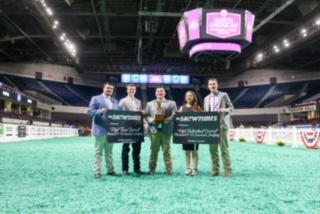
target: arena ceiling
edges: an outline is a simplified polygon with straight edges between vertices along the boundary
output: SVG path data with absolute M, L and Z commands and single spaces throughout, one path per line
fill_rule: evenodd
M 262 68 L 269 67 L 276 69 L 291 69 L 318 70 L 320 63 L 320 45 L 319 38 L 320 25 L 316 25 L 320 7 L 320 0 L 43 0 L 0 0 L 0 63 L 47 63 L 71 66 L 84 73 L 95 73 L 118 74 L 122 72 L 175 73 L 196 75 L 232 76 L 254 67 Z M 256 15 L 255 26 L 262 25 L 253 33 L 253 43 L 245 49 L 241 55 L 230 63 L 230 68 L 223 62 L 214 60 L 209 62 L 196 63 L 179 52 L 176 28 L 183 11 L 187 11 L 199 7 L 210 8 L 245 9 L 250 11 Z M 61 38 L 63 32 L 75 48 L 77 52 L 72 52 L 64 46 L 64 42 Z M 145 21 L 154 21 L 156 32 L 146 32 Z M 140 37 L 142 46 L 141 59 L 139 64 L 137 61 Z M 291 47 L 282 47 L 281 42 L 285 39 L 289 40 Z M 277 41 L 281 50 L 276 54 L 272 48 Z M 305 37 L 300 31 L 306 27 Z M 58 21 L 55 27 L 54 20 Z M 51 13 L 45 9 L 50 8 Z

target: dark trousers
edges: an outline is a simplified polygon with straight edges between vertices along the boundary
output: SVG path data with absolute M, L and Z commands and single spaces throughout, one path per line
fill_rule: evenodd
M 133 144 L 124 143 L 122 149 L 122 170 L 129 170 L 129 160 L 130 144 L 132 147 L 132 155 L 134 166 L 134 171 L 140 171 L 140 159 L 141 143 L 131 143 Z

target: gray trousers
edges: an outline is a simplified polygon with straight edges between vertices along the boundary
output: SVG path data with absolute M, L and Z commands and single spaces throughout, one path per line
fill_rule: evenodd
M 107 169 L 107 173 L 110 173 L 114 171 L 113 160 L 112 149 L 113 151 L 113 144 L 108 143 L 107 137 L 105 136 L 95 136 L 95 155 L 94 168 L 95 174 L 101 174 L 102 168 L 102 155 L 104 151 L 104 156 Z

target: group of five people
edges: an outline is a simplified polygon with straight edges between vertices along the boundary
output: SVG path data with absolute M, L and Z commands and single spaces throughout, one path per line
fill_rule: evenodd
M 172 176 L 173 172 L 173 162 L 170 144 L 173 132 L 173 118 L 177 109 L 176 102 L 165 98 L 166 92 L 164 86 L 158 86 L 155 93 L 156 99 L 147 103 L 145 110 L 142 110 L 141 100 L 135 98 L 136 86 L 132 84 L 127 85 L 127 90 L 128 96 L 118 101 L 112 97 L 114 86 L 109 83 L 105 83 L 103 87 L 103 93 L 99 95 L 92 97 L 89 106 L 88 114 L 93 117 L 92 131 L 95 138 L 95 162 L 94 164 L 95 178 L 99 180 L 102 176 L 102 159 L 103 152 L 107 170 L 107 175 L 120 177 L 118 176 L 122 176 L 114 171 L 112 151 L 113 147 L 112 143 L 108 142 L 106 129 L 107 125 L 107 118 L 106 111 L 111 110 L 142 111 L 148 124 L 148 131 L 151 142 L 151 151 L 149 163 L 149 175 L 156 174 L 157 163 L 160 147 L 162 148 L 167 174 Z M 232 123 L 230 114 L 234 111 L 233 105 L 227 93 L 218 90 L 218 80 L 212 77 L 208 82 L 209 95 L 205 97 L 203 110 L 199 105 L 196 94 L 192 91 L 187 91 L 184 98 L 184 104 L 179 109 L 180 112 L 192 112 L 211 111 L 219 112 L 220 116 L 220 144 L 209 144 L 209 150 L 211 155 L 212 165 L 212 177 L 220 175 L 219 147 L 220 148 L 226 178 L 231 178 L 232 174 L 232 169 L 231 160 L 228 143 L 228 129 L 232 128 Z M 141 143 L 131 143 L 133 144 L 124 143 L 122 149 L 122 170 L 124 175 L 130 175 L 129 170 L 129 153 L 131 144 L 134 167 L 134 172 L 139 175 L 146 174 L 140 170 L 140 159 Z M 183 150 L 185 150 L 186 160 L 186 175 L 195 176 L 199 175 L 198 165 L 199 161 L 198 144 L 183 144 Z M 157 114 L 163 114 L 165 119 L 160 123 L 155 119 Z M 193 169 L 190 165 L 193 159 Z

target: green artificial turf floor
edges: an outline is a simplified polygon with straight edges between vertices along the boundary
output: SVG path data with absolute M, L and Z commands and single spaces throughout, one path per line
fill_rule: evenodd
M 139 176 L 134 175 L 118 178 L 105 176 L 105 166 L 102 180 L 95 180 L 93 171 L 94 137 L 77 137 L 59 139 L 0 144 L 0 213 L 149 213 L 153 214 L 162 213 L 288 213 L 320 213 L 320 150 L 310 150 L 303 148 L 295 148 L 266 145 L 260 145 L 253 143 L 231 142 L 230 145 L 234 171 L 232 179 L 226 179 L 223 174 L 215 179 L 211 177 L 211 164 L 208 145 L 200 145 L 200 175 L 196 177 L 185 176 L 185 160 L 181 145 L 172 145 L 175 172 L 173 176 L 166 175 L 162 155 L 159 155 L 157 174 L 152 176 L 147 175 Z M 141 158 L 142 170 L 148 172 L 149 147 L 150 143 L 148 139 L 142 146 Z M 114 145 L 114 163 L 116 172 L 121 173 L 121 145 Z M 130 168 L 132 173 L 132 161 L 130 157 Z

